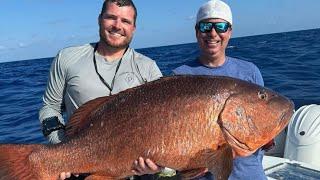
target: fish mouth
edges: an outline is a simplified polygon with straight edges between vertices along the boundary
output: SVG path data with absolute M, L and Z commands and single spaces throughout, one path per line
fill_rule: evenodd
M 223 134 L 224 132 L 225 138 L 226 138 L 228 143 L 237 149 L 235 150 L 237 151 L 241 151 L 241 154 L 247 154 L 251 152 L 252 151 L 250 147 L 246 144 L 242 142 L 237 138 L 230 133 L 229 130 L 222 126 L 221 127 Z

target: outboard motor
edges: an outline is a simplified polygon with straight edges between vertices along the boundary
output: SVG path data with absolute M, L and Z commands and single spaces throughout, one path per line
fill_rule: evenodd
M 288 127 L 287 137 L 284 154 L 284 158 L 304 162 L 320 167 L 320 105 L 311 104 L 313 105 L 308 105 L 300 107 L 294 114 L 292 117 Z

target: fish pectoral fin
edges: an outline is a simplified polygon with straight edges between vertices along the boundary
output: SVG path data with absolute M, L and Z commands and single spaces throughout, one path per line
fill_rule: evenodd
M 179 172 L 179 176 L 181 176 L 181 179 L 193 179 L 199 177 L 204 176 L 207 171 L 208 173 L 208 168 L 204 167 L 201 168 L 193 169 L 181 171 Z
M 108 101 L 109 97 L 101 97 L 90 101 L 84 104 L 79 108 L 78 108 L 72 116 L 68 123 L 67 123 L 65 132 L 65 136 L 70 138 L 71 137 L 79 133 L 80 132 L 84 129 L 90 126 L 91 121 L 90 120 L 90 116 L 94 110 L 99 109 L 96 107 L 98 107 L 104 103 L 104 102 Z
M 231 146 L 227 144 L 223 144 L 225 145 L 220 146 L 216 151 L 209 156 L 209 160 L 208 164 L 209 170 L 214 176 L 215 178 L 213 179 L 218 180 L 227 180 L 229 176 L 231 173 L 233 165 L 233 155 Z

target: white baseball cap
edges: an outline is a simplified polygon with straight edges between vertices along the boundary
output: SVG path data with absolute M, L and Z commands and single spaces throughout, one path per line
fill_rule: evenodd
M 223 19 L 230 23 L 232 26 L 232 13 L 230 7 L 224 2 L 220 0 L 210 0 L 201 6 L 198 11 L 197 16 L 196 23 L 198 23 L 202 20 L 212 18 L 216 18 Z

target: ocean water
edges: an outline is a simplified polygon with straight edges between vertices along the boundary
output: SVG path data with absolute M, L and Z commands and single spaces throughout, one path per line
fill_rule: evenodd
M 293 100 L 297 108 L 307 104 L 320 104 L 320 97 L 319 93 L 320 87 L 320 29 L 309 30 L 283 33 L 237 38 L 231 39 L 226 53 L 230 56 L 245 59 L 254 63 L 260 68 L 265 81 L 265 86 L 274 90 L 288 97 Z M 47 143 L 41 132 L 40 125 L 38 118 L 38 111 L 41 107 L 41 103 L 48 76 L 49 68 L 53 58 L 38 59 L 10 62 L 0 64 L 0 143 Z M 193 62 L 199 53 L 198 45 L 195 43 L 140 49 L 138 51 L 156 60 L 163 74 L 167 75 L 171 74 L 171 70 L 183 64 Z

